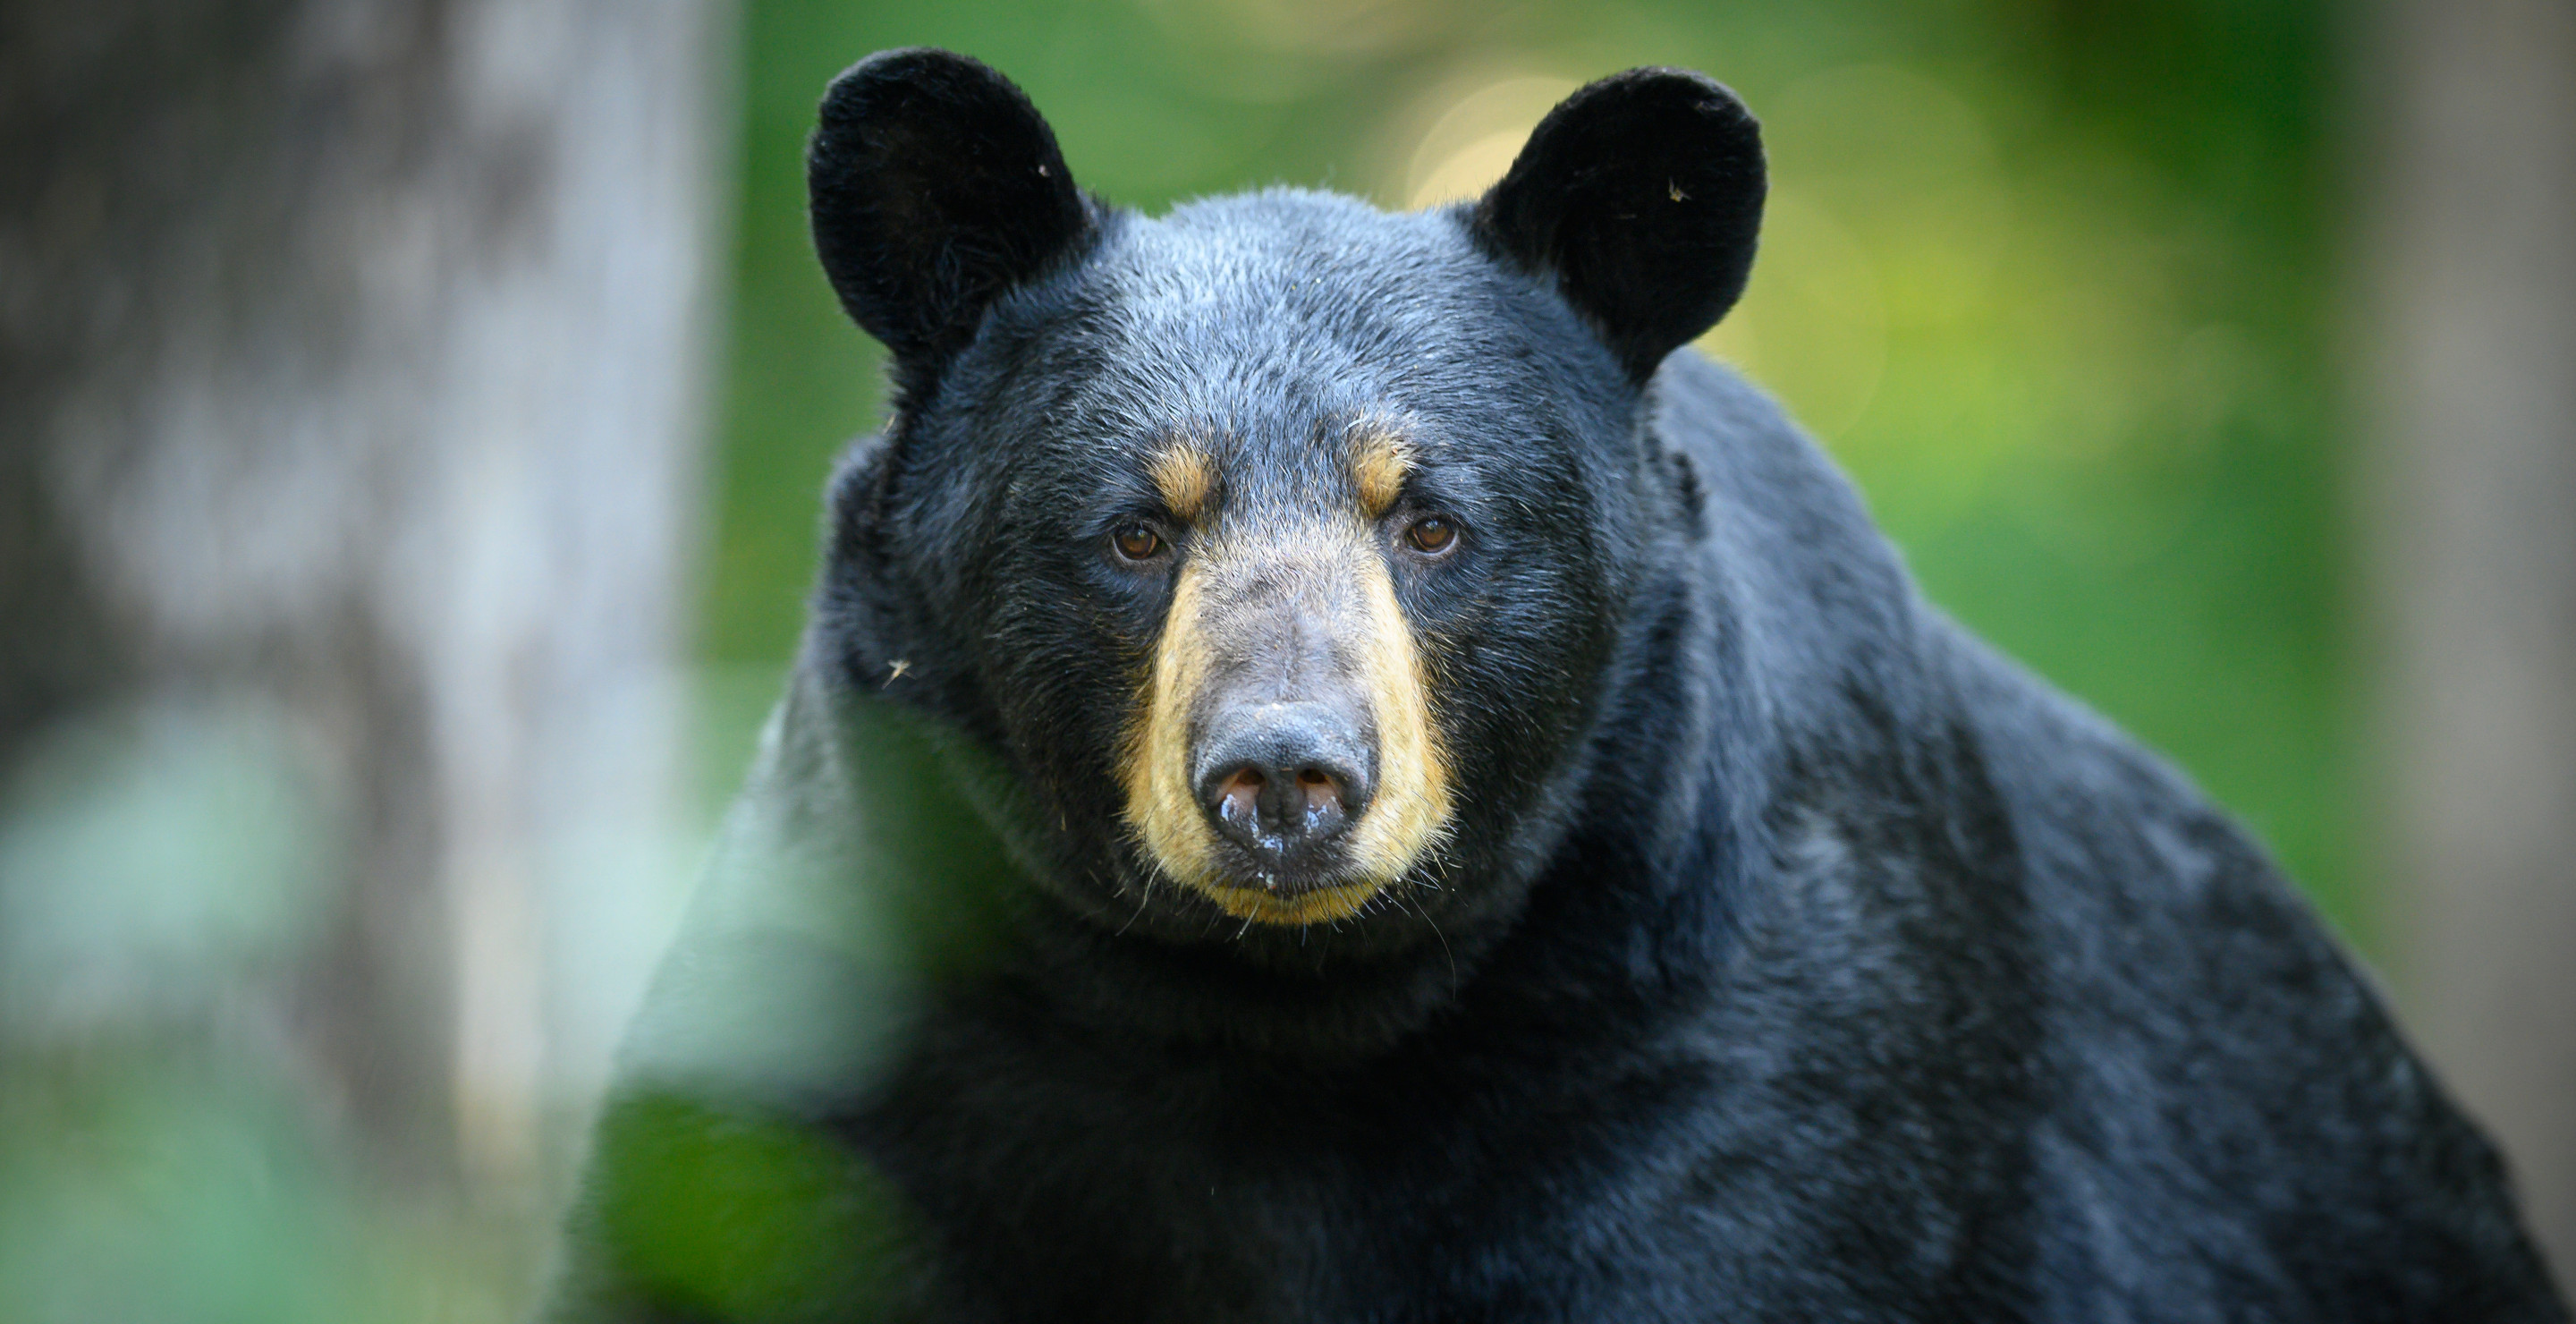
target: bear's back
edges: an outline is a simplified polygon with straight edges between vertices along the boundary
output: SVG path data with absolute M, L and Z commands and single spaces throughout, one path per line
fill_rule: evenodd
M 1997 654 L 1920 600 L 1846 481 L 1764 395 L 1727 369 L 1685 349 L 1668 360 L 1657 380 L 1661 441 L 1688 456 L 1708 491 L 1703 574 L 1766 580 L 1740 596 L 1770 613 L 1753 646 L 1804 659 L 1907 652 L 1923 667 L 1929 707 L 1957 712 L 2010 834 L 2009 876 L 1956 881 L 2011 892 L 2038 1004 L 2031 1198 L 2038 1227 L 2033 1307 L 2043 1318 L 2199 1318 L 2216 1301 L 2233 1317 L 2344 1319 L 2556 1318 L 2543 1272 L 2516 1228 L 2499 1159 L 2405 1048 L 2373 990 L 2262 851 L 2184 777 L 2095 714 Z M 1833 702 L 1823 681 L 1815 694 L 1773 696 L 1785 708 Z M 1796 676 L 1802 664 L 1755 669 Z
M 2042 1216 L 2069 1233 L 2052 1240 L 2043 1280 L 2059 1284 L 2067 1317 L 2126 1318 L 2120 1300 L 2221 1300 L 2248 1316 L 2353 1320 L 2556 1319 L 2543 1271 L 2518 1232 L 2499 1159 L 2404 1046 L 2375 992 L 2255 843 L 2178 774 L 2098 718 L 1954 629 L 1943 631 L 1995 783 L 2013 818 L 2046 993 L 2048 1118 L 2034 1137 Z

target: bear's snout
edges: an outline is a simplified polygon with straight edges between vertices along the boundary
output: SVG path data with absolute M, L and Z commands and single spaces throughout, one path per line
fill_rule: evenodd
M 1211 721 L 1195 762 L 1197 796 L 1213 827 L 1274 873 L 1298 874 L 1323 865 L 1316 855 L 1337 839 L 1364 810 L 1370 793 L 1372 754 L 1364 731 L 1332 703 L 1310 702 L 1249 702 L 1228 708 Z
M 1278 519 L 1258 510 L 1192 545 L 1181 559 L 1137 717 L 1121 753 L 1129 822 L 1153 863 L 1239 917 L 1266 923 L 1305 924 L 1349 918 L 1423 862 L 1447 828 L 1451 797 L 1423 670 L 1374 525 L 1358 519 Z

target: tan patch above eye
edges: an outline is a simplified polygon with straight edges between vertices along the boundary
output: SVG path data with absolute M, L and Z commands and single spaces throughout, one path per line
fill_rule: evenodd
M 1195 523 L 1204 515 L 1214 491 L 1216 472 L 1213 460 L 1201 449 L 1188 443 L 1175 443 L 1158 453 L 1151 463 L 1149 473 L 1166 507 L 1173 516 L 1186 523 Z
M 1399 498 L 1412 466 L 1412 447 L 1402 433 L 1381 425 L 1365 425 L 1353 434 L 1348 459 L 1352 479 L 1365 514 L 1372 520 L 1384 515 Z

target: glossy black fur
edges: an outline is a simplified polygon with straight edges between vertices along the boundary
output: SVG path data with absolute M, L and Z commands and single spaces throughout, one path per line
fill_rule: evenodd
M 1720 134 L 1697 221 L 1644 234 L 1653 253 L 1725 252 L 1659 286 L 1585 181 L 1650 179 L 1688 149 L 1647 132 L 1626 160 L 1617 116 L 1712 104 L 1696 76 L 1642 74 L 1578 96 L 1481 207 L 1394 217 L 1334 196 L 1281 191 L 1189 204 L 1158 220 L 1101 209 L 989 299 L 952 356 L 937 331 L 900 330 L 907 404 L 834 482 L 832 539 L 803 662 L 720 876 L 802 867 L 823 889 L 877 887 L 963 909 L 968 891 L 924 879 L 991 855 L 1005 895 L 973 955 L 848 976 L 765 1029 L 865 1002 L 899 1009 L 863 1051 L 833 1031 L 778 1070 L 669 1070 L 648 1050 L 609 1115 L 558 1309 L 561 1319 L 1326 1320 L 2563 1320 L 2491 1152 L 2399 1042 L 2378 1002 L 2259 851 L 2175 773 L 1927 608 L 1833 467 L 1755 389 L 1681 345 L 1725 308 L 1750 258 L 1760 159 Z M 1172 428 L 1218 439 L 1228 518 L 1277 518 L 1347 498 L 1328 440 L 1362 414 L 1407 419 L 1423 460 L 1409 503 L 1455 514 L 1469 542 L 1437 571 L 1398 574 L 1400 598 L 1438 662 L 1437 706 L 1462 792 L 1454 847 L 1378 911 L 1314 930 L 1247 928 L 1152 874 L 1124 833 L 1115 761 L 1165 590 L 1101 555 L 1113 522 L 1154 512 L 1144 459 Z M 676 1107 L 711 1134 L 774 1126 L 812 1142 L 811 1203 L 877 1219 L 801 1221 L 741 1256 L 789 1266 L 757 1293 L 695 1288 L 619 1222 L 670 1146 L 631 1139 Z M 867 862 L 857 842 L 939 766 L 1005 843 Z M 682 1019 L 717 986 L 783 984 L 809 950 L 685 944 L 647 1016 Z M 910 327 L 873 284 L 834 267 L 860 316 Z M 905 761 L 884 732 L 920 728 L 945 759 Z M 1021 212 L 947 208 L 951 224 L 1015 227 Z M 975 69 L 912 54 L 996 105 Z
M 899 386 L 912 393 L 926 392 L 944 364 L 973 336 L 983 311 L 996 297 L 1083 246 L 1095 224 L 1089 203 L 1078 193 L 1049 128 L 1019 89 L 978 64 L 932 50 L 883 52 L 837 78 L 822 103 L 809 152 L 811 218 L 818 255 L 848 314 L 893 351 Z
M 1640 381 L 1650 377 L 1669 352 L 1713 325 L 1740 295 L 1751 270 L 1767 180 L 1756 123 L 1734 95 L 1699 75 L 1668 69 L 1639 69 L 1604 79 L 1579 90 L 1540 123 L 1509 173 L 1475 208 L 1471 228 L 1487 249 L 1528 269 L 1562 272 L 1564 292 Z

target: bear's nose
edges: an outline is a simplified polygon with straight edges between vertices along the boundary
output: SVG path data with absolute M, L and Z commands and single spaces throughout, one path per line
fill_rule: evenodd
M 1364 810 L 1370 790 L 1365 738 L 1346 717 L 1329 705 L 1311 702 L 1254 704 L 1229 712 L 1212 725 L 1201 745 L 1196 782 L 1200 803 L 1219 832 L 1274 866 L 1337 836 Z

